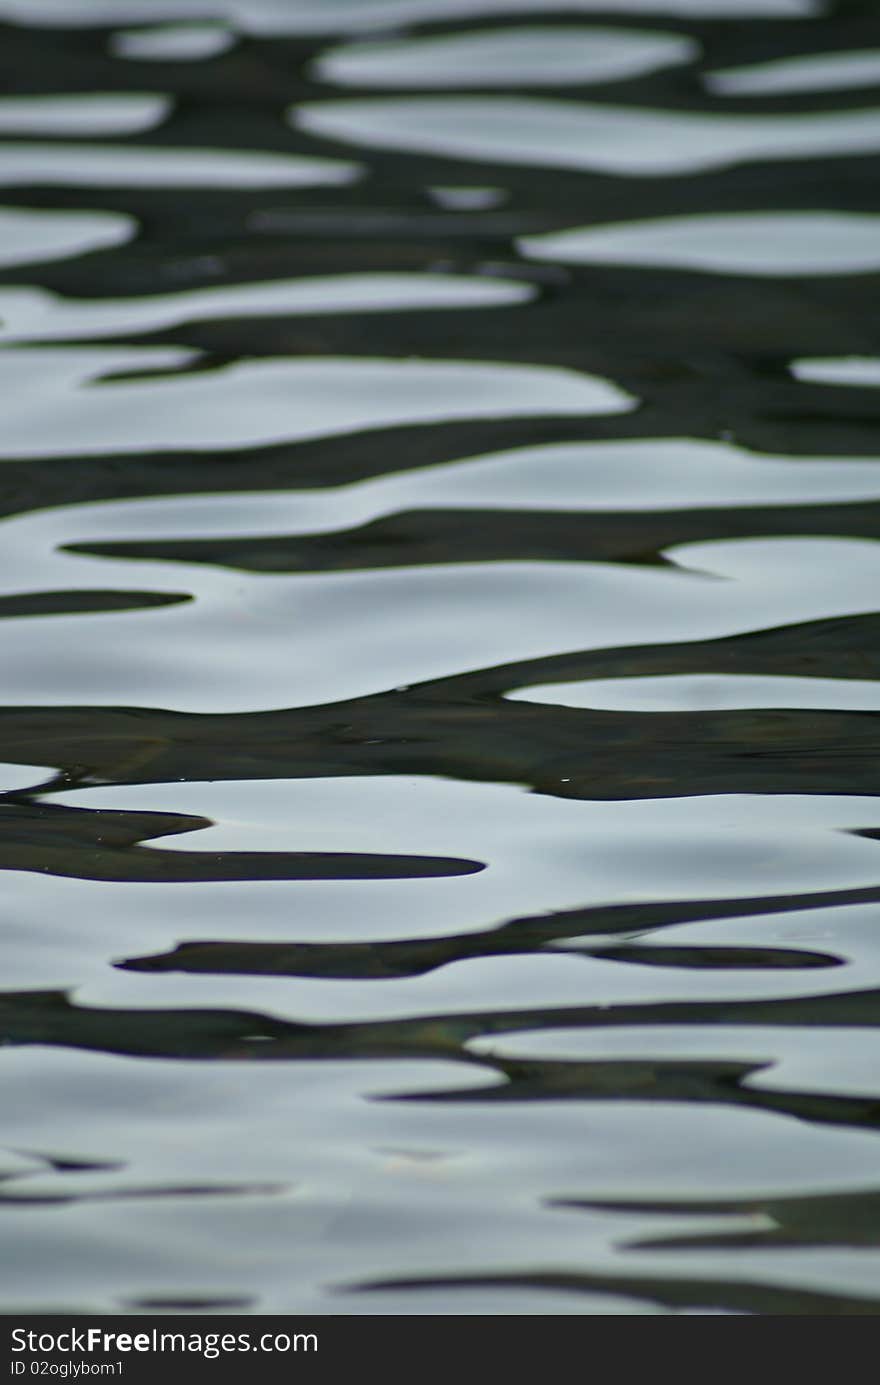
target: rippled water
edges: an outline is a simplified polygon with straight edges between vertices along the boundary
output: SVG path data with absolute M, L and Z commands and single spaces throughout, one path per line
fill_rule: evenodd
M 0 1311 L 192 1311 L 351 1314 L 880 1314 L 880 804 L 876 795 L 880 737 L 880 334 L 880 11 L 868 0 L 357 0 L 0 0 L 5 84 L 0 103 L 0 619 L 4 620 L 0 738 L 2 1238 Z

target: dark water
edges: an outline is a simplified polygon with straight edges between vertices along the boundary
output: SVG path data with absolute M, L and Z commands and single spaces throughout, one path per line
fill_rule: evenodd
M 880 1314 L 880 612 L 880 14 L 874 4 L 799 0 L 574 0 L 557 8 L 516 0 L 0 0 L 0 323 L 3 684 L 0 718 L 2 1310 L 315 1312 L 326 1314 Z

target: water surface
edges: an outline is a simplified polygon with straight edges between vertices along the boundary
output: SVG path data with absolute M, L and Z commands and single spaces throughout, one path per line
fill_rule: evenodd
M 878 22 L 873 4 L 743 0 L 349 0 L 0 0 L 9 84 L 0 101 L 0 529 L 0 871 L 4 982 L 0 997 L 0 1311 L 557 1315 L 880 1314 L 877 1037 L 880 1020 L 880 613 L 880 338 Z

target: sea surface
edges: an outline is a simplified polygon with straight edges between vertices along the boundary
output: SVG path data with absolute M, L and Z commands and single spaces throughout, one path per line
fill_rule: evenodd
M 880 1315 L 880 5 L 863 0 L 0 0 L 0 1221 L 0 1312 L 388 1315 Z

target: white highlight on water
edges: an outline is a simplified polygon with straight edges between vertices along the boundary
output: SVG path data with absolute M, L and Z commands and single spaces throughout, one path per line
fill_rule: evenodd
M 169 96 L 153 93 L 122 92 L 49 96 L 8 96 L 0 98 L 0 134 L 50 134 L 80 136 L 130 135 L 153 129 L 163 121 L 171 110 L 172 102 Z
M 726 96 L 768 96 L 843 90 L 880 84 L 880 50 L 820 53 L 719 70 L 705 74 L 704 84 L 711 93 Z
M 113 56 L 136 61 L 178 62 L 203 61 L 219 56 L 230 49 L 236 43 L 234 34 L 220 25 L 206 23 L 191 25 L 177 24 L 159 25 L 138 29 L 119 31 L 111 36 L 108 47 Z
M 724 213 L 651 219 L 641 221 L 589 226 L 519 238 L 518 247 L 522 254 L 534 259 L 573 263 L 618 264 L 734 274 L 788 277 L 869 272 L 880 269 L 880 216 L 865 213 L 797 211 L 768 213 Z
M 615 81 L 634 77 L 657 69 L 691 61 L 700 53 L 699 45 L 690 37 L 653 31 L 564 26 L 554 27 L 532 26 L 342 45 L 323 54 L 314 63 L 314 75 L 320 80 L 343 86 L 394 88 L 445 88 L 520 85 L 547 86 Z
M 72 211 L 27 209 L 15 207 L 0 207 L 0 266 L 69 258 L 76 255 L 113 247 L 129 241 L 137 229 L 135 220 L 128 215 L 109 211 Z
M 806 158 L 880 151 L 880 109 L 798 115 L 736 115 L 677 112 L 534 97 L 491 96 L 383 97 L 307 102 L 289 109 L 290 122 L 308 133 L 354 144 L 450 157 L 643 176 L 704 171 L 740 162 Z

